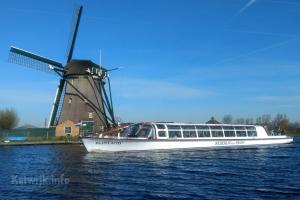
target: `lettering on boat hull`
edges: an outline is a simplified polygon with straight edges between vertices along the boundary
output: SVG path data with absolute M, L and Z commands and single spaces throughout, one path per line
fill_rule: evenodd
M 241 145 L 245 144 L 245 141 L 216 141 L 215 144 L 216 146 L 231 145 Z

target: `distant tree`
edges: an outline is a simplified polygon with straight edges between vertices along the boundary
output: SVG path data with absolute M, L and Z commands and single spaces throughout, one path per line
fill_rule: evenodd
M 289 123 L 288 128 L 286 132 L 290 135 L 299 135 L 300 133 L 300 124 L 299 122 L 295 122 L 293 123 Z
M 233 121 L 233 117 L 232 116 L 228 114 L 229 115 L 225 115 L 222 120 L 223 123 L 226 124 L 231 124 Z
M 262 118 L 260 116 L 256 118 L 256 124 L 261 125 L 262 125 Z
M 278 130 L 280 130 L 287 131 L 287 130 L 289 126 L 289 121 L 285 114 L 278 114 L 274 117 L 273 121 L 272 126 L 273 124 L 273 129 Z
M 0 130 L 8 130 L 16 127 L 19 121 L 19 119 L 15 110 L 13 109 L 6 109 L 4 110 L 0 110 Z
M 245 119 L 243 118 L 238 118 L 235 120 L 235 124 L 245 124 Z
M 261 116 L 262 122 L 262 124 L 266 126 L 270 126 L 271 124 L 271 115 L 267 114 L 265 114 Z
M 245 124 L 250 125 L 254 124 L 254 122 L 253 118 L 246 118 L 245 123 Z

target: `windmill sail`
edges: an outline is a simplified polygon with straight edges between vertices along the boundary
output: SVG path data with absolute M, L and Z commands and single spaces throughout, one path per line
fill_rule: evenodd
M 61 71 L 63 68 L 62 64 L 60 63 L 49 59 L 32 53 L 15 47 L 11 47 L 9 57 L 9 62 L 17 64 L 31 68 L 41 71 L 52 73 L 56 73 L 55 70 Z
M 83 7 L 81 6 L 75 10 L 73 25 L 72 27 L 71 36 L 69 42 L 67 53 L 67 62 L 69 62 L 72 58 L 74 48 L 78 31 L 81 15 Z
M 54 100 L 53 106 L 51 111 L 50 118 L 49 122 L 48 127 L 55 126 L 57 122 L 57 119 L 60 113 L 59 107 L 60 109 L 62 104 L 63 98 L 63 91 L 65 91 L 65 86 L 66 88 L 65 81 L 66 83 L 65 79 L 60 79 L 60 80 L 56 93 Z

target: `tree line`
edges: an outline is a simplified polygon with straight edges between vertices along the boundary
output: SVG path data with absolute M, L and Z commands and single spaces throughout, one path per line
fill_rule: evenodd
M 17 113 L 14 109 L 0 109 L 0 130 L 9 130 L 14 128 L 18 125 L 19 119 Z
M 266 114 L 259 116 L 256 118 L 239 118 L 233 119 L 232 115 L 228 114 L 223 117 L 222 122 L 226 124 L 234 124 L 257 125 L 261 125 L 268 128 L 269 130 L 280 131 L 284 132 L 288 134 L 293 135 L 300 134 L 300 123 L 298 122 L 291 122 L 286 115 L 287 114 L 281 114 L 279 113 L 272 118 L 270 114 Z

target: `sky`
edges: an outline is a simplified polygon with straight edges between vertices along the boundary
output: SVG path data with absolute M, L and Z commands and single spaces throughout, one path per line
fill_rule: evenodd
M 15 108 L 20 118 L 20 124 L 31 124 L 43 127 L 45 119 L 49 119 L 50 112 L 58 82 L 57 76 L 13 64 L 8 62 L 8 53 L 11 45 L 18 47 L 63 63 L 66 63 L 66 52 L 70 35 L 74 8 L 78 5 L 84 5 L 73 57 L 79 59 L 89 59 L 99 64 L 100 48 L 102 52 L 102 64 L 108 68 L 120 67 L 120 69 L 110 73 L 115 114 L 124 121 L 165 121 L 188 122 L 205 122 L 212 116 L 220 120 L 227 114 L 231 114 L 234 118 L 245 117 L 255 118 L 263 114 L 285 113 L 293 121 L 300 120 L 300 0 L 154 0 L 150 1 L 142 0 L 46 0 L 42 1 L 34 0 L 21 1 L 15 0 L 3 0 L 0 6 L 0 109 Z

